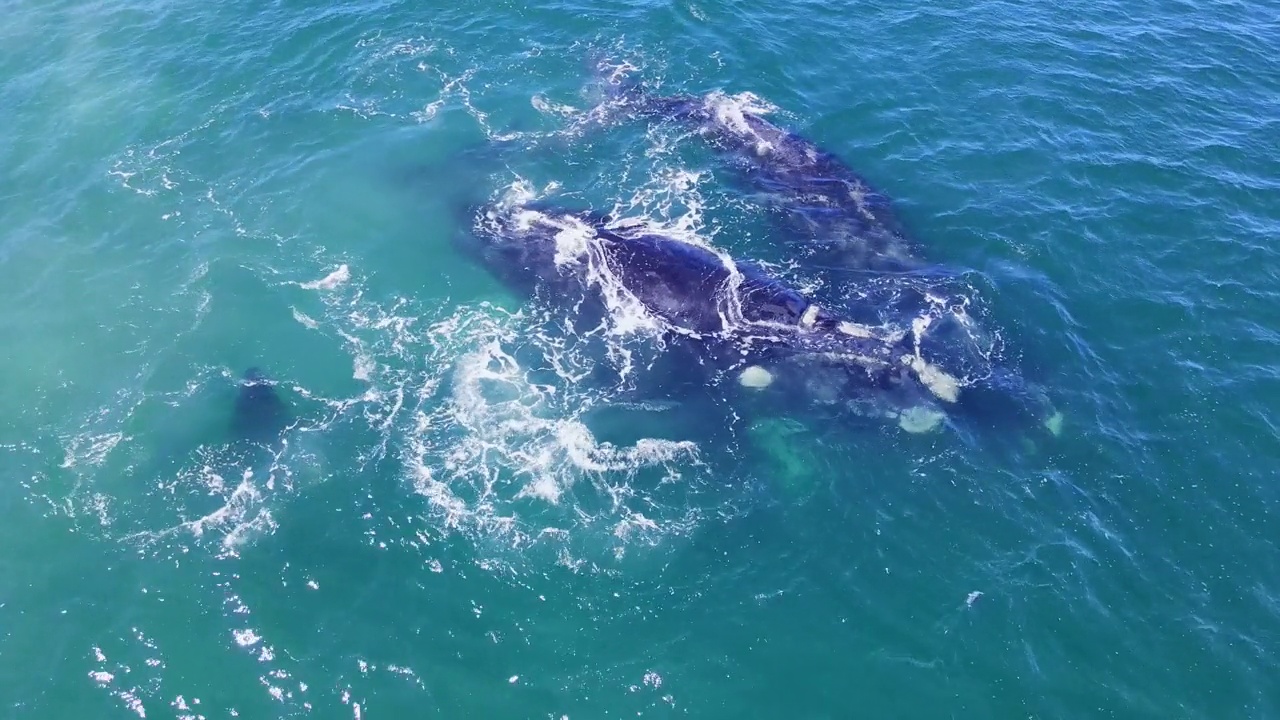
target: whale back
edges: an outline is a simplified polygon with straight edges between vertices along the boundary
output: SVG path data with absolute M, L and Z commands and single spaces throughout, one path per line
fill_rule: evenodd
M 604 255 L 611 270 L 625 288 L 632 293 L 652 312 L 672 323 L 696 332 L 716 332 L 730 330 L 743 323 L 770 323 L 794 326 L 799 323 L 810 303 L 802 294 L 769 277 L 753 266 L 730 266 L 724 257 L 704 247 L 660 235 L 648 234 L 626 237 L 607 231 L 600 231 Z

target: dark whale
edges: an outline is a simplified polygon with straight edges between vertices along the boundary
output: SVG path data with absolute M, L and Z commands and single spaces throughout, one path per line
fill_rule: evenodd
M 914 271 L 927 267 L 918 242 L 908 236 L 889 198 L 837 156 L 802 136 L 773 124 L 757 111 L 722 93 L 662 96 L 648 93 L 631 77 L 612 81 L 610 96 L 634 117 L 675 121 L 693 130 L 728 159 L 739 180 L 765 199 L 776 211 L 788 239 L 796 240 L 794 250 L 814 263 L 842 268 L 888 272 Z
M 292 419 L 288 405 L 278 395 L 275 385 L 258 367 L 249 367 L 238 382 L 230 426 L 232 437 L 237 440 L 244 440 L 255 443 L 271 444 L 278 440 Z
M 634 302 L 659 323 L 660 332 L 698 357 L 685 368 L 700 375 L 697 381 L 711 386 L 729 377 L 748 391 L 769 397 L 779 405 L 802 411 L 817 408 L 852 417 L 875 417 L 892 421 L 910 432 L 933 430 L 950 417 L 972 415 L 988 420 L 997 415 L 1024 425 L 1041 417 L 1037 397 L 1013 372 L 997 370 L 977 379 L 960 377 L 949 369 L 950 358 L 930 349 L 928 322 L 900 328 L 862 324 L 792 287 L 752 263 L 741 262 L 712 249 L 663 234 L 640 222 L 616 221 L 598 213 L 539 205 L 493 204 L 474 214 L 472 255 L 505 284 L 542 303 L 594 321 L 619 311 L 619 303 Z
M 222 523 L 222 515 L 215 515 L 220 507 L 229 507 L 238 491 L 232 477 L 247 480 L 250 474 L 270 476 L 280 467 L 289 429 L 296 421 L 296 413 L 279 391 L 277 384 L 256 367 L 250 367 L 239 377 L 226 377 L 219 373 L 214 384 L 203 384 L 194 404 L 159 403 L 155 411 L 137 416 L 146 428 L 137 434 L 147 436 L 123 473 L 143 483 L 159 483 L 184 518 L 209 518 L 213 524 Z M 210 485 L 213 478 L 226 479 L 228 486 Z M 239 503 L 257 495 L 252 492 L 233 502 Z M 195 520 L 197 528 L 205 521 Z M 292 477 L 286 483 L 297 482 Z
M 1062 419 L 1043 390 L 995 360 L 999 335 L 971 315 L 973 291 L 963 283 L 962 273 L 925 260 L 921 244 L 908 236 L 889 199 L 838 157 L 800 135 L 775 125 L 750 107 L 721 93 L 657 95 L 648 92 L 632 77 L 616 76 L 604 79 L 611 99 L 608 110 L 595 113 L 599 119 L 615 115 L 674 121 L 693 130 L 726 158 L 739 180 L 767 199 L 782 220 L 779 236 L 786 242 L 789 257 L 798 257 L 843 296 L 833 299 L 850 318 L 867 325 L 914 328 L 926 356 L 942 357 L 953 374 L 965 378 L 972 400 L 987 405 L 986 414 L 1015 418 L 1059 433 Z

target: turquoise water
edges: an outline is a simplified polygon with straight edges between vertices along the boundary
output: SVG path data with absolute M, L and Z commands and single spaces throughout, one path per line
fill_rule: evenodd
M 4 425 L 0 425 L 0 703 L 7 717 L 317 717 L 1272 718 L 1280 712 L 1280 540 L 1275 531 L 1280 460 L 1280 288 L 1274 239 L 1280 231 L 1280 10 L 1273 4 L 1104 3 L 880 5 L 604 2 L 539 4 L 71 3 L 10 1 L 0 25 L 0 282 Z M 773 117 L 837 153 L 886 192 L 935 259 L 973 270 L 973 286 L 1010 343 L 1043 361 L 1049 388 L 1068 419 L 1056 444 L 1007 448 L 876 430 L 708 428 L 686 410 L 610 406 L 608 388 L 574 380 L 593 360 L 454 249 L 459 197 L 492 197 L 515 187 L 682 223 L 736 253 L 766 255 L 773 248 L 750 200 L 729 185 L 695 139 L 638 122 L 581 133 L 581 117 L 601 100 L 586 71 L 592 56 L 632 66 L 663 91 L 750 93 Z M 235 378 L 252 364 L 278 378 L 299 419 L 274 448 L 252 449 L 227 438 Z M 533 373 L 516 359 L 532 346 L 559 363 Z

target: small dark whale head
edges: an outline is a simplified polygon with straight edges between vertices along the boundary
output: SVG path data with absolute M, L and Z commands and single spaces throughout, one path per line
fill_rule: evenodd
M 232 430 L 237 437 L 256 442 L 272 442 L 278 438 L 290 421 L 289 408 L 276 391 L 275 384 L 257 367 L 250 367 L 243 375 L 239 383 L 232 421 Z
M 1056 436 L 1061 432 L 1062 416 L 1051 402 L 1045 390 L 1032 381 L 1009 359 L 1004 357 L 1000 342 L 979 322 L 960 311 L 949 309 L 934 312 L 913 328 L 919 354 L 929 362 L 958 379 L 959 392 L 949 414 L 958 421 L 976 429 L 993 431 L 1006 436 L 1019 436 L 1030 439 L 1045 436 Z
M 957 403 L 956 414 L 979 429 L 993 431 L 1008 437 L 1019 437 L 1031 441 L 1056 438 L 1062 433 L 1063 415 L 1054 405 L 1045 391 L 1010 367 L 993 365 L 984 376 L 970 380 L 964 388 Z

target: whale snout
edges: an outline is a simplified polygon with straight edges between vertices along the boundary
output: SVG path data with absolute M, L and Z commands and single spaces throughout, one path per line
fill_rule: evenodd
M 880 336 L 875 329 L 839 322 L 832 333 L 817 331 L 784 355 L 744 366 L 737 371 L 737 383 L 747 391 L 771 394 L 782 403 L 804 411 L 823 411 L 851 417 L 880 419 L 912 434 L 938 431 L 952 420 L 1010 435 L 1061 435 L 1064 416 L 1052 404 L 1046 392 L 1016 371 L 989 360 L 981 363 L 963 362 L 935 353 L 921 353 L 921 348 L 908 337 Z
M 851 418 L 869 419 L 896 425 L 909 433 L 924 433 L 939 429 L 946 421 L 948 402 L 938 396 L 950 396 L 921 381 L 917 368 L 894 357 L 904 357 L 887 346 L 877 353 L 864 344 L 856 348 L 839 349 L 832 347 L 799 351 L 744 367 L 737 372 L 737 383 L 749 392 L 769 394 L 778 402 L 806 414 L 816 412 Z

